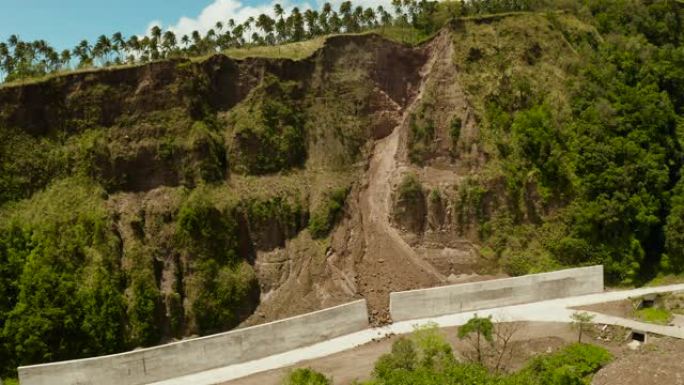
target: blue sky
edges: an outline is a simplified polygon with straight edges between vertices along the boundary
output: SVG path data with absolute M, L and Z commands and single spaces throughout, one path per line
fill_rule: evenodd
M 0 39 L 5 41 L 9 35 L 14 33 L 26 40 L 45 39 L 55 46 L 60 48 L 71 47 L 84 38 L 93 39 L 103 33 L 110 34 L 119 30 L 127 34 L 142 33 L 151 21 L 158 20 L 171 24 L 181 16 L 197 14 L 212 1 L 208 0 L 120 0 L 113 1 L 91 0 L 0 0 Z
M 181 35 L 196 29 L 204 32 L 219 20 L 225 21 L 231 18 L 241 21 L 252 15 L 271 10 L 274 0 L 118 0 L 114 1 L 92 0 L 0 0 L 0 40 L 4 41 L 12 34 L 17 34 L 24 40 L 45 39 L 57 49 L 71 48 L 84 38 L 94 41 L 102 33 L 109 35 L 120 30 L 126 36 L 145 33 L 151 25 L 156 24 L 173 30 Z M 309 5 L 317 7 L 324 0 L 280 0 L 285 7 L 296 5 L 304 8 Z M 390 0 L 357 0 L 353 3 L 367 6 L 390 3 Z M 330 3 L 338 4 L 339 0 Z

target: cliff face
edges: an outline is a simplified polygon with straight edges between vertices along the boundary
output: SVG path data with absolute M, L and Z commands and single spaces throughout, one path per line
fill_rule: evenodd
M 312 277 L 322 272 L 320 264 L 328 247 L 327 235 L 344 211 L 346 195 L 362 171 L 369 143 L 390 134 L 420 80 L 418 70 L 428 58 L 425 49 L 408 48 L 373 35 L 330 38 L 313 56 L 301 61 L 262 59 L 233 60 L 220 54 L 198 62 L 178 60 L 125 68 L 73 73 L 28 84 L 0 87 L 0 155 L 2 159 L 2 225 L 7 243 L 35 239 L 16 255 L 18 268 L 8 274 L 8 280 L 41 279 L 20 267 L 31 259 L 68 273 L 73 285 L 91 288 L 82 301 L 104 294 L 111 317 L 111 338 L 90 355 L 189 335 L 227 330 L 249 317 L 262 300 L 267 304 L 272 294 L 301 274 Z M 305 284 L 298 301 L 268 315 L 269 319 L 343 302 L 360 294 L 331 289 L 329 295 Z M 3 321 L 20 306 L 39 300 L 21 284 L 13 285 Z M 47 243 L 57 243 L 58 262 L 38 250 Z M 81 226 L 87 230 L 76 238 L 63 239 Z M 29 313 L 15 314 L 17 324 L 34 315 Z M 101 271 L 101 282 L 91 284 L 93 271 Z M 78 323 L 84 323 L 90 314 L 78 314 Z M 3 259 L 15 256 L 3 249 Z M 97 257 L 82 257 L 95 252 Z
M 1 313 L 9 331 L 28 320 L 48 316 L 25 309 L 43 300 L 24 281 L 44 279 L 39 272 L 21 266 L 50 266 L 69 282 L 61 295 L 78 299 L 60 307 L 74 310 L 73 331 L 98 348 L 72 346 L 54 359 L 99 354 L 196 334 L 205 334 L 280 318 L 366 297 L 375 322 L 388 322 L 388 292 L 480 279 L 515 271 L 516 263 L 500 257 L 505 248 L 514 256 L 537 238 L 524 236 L 513 241 L 498 232 L 513 220 L 518 229 L 541 224 L 563 204 L 562 199 L 543 199 L 533 174 L 520 190 L 511 190 L 505 179 L 505 170 L 492 124 L 491 101 L 507 97 L 521 110 L 539 89 L 563 93 L 562 82 L 575 57 L 569 38 L 591 39 L 595 32 L 568 15 L 553 25 L 542 15 L 516 15 L 499 19 L 478 19 L 456 22 L 419 47 L 407 47 L 373 35 L 331 37 L 312 56 L 299 61 L 256 58 L 236 61 L 220 54 L 200 61 L 174 60 L 133 67 L 74 73 L 28 84 L 0 87 L 1 226 L 4 243 L 24 246 L 0 249 L 16 265 L 4 275 L 17 283 L 5 287 L 9 299 Z M 25 362 L 42 360 L 43 345 Z M 106 328 L 97 322 L 106 313 Z M 526 79 L 526 85 L 511 79 Z

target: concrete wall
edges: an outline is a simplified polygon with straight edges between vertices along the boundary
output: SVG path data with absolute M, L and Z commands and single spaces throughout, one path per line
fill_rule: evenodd
M 468 311 L 534 302 L 565 297 L 603 292 L 604 288 L 603 275 L 603 266 L 593 266 L 533 275 L 432 288 L 402 292 L 390 293 L 390 310 L 393 321 L 399 321 L 432 317 Z
M 369 328 L 366 301 L 361 300 L 351 303 L 267 324 L 232 331 L 225 333 L 114 355 L 18 368 L 21 385 L 87 385 L 91 384 L 106 385 L 131 385 L 144 384 L 252 360 L 306 346 Z

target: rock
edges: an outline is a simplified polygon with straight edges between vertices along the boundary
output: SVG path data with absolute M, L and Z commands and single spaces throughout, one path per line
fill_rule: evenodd
M 641 342 L 634 340 L 627 344 L 630 350 L 637 350 L 640 348 L 641 344 Z

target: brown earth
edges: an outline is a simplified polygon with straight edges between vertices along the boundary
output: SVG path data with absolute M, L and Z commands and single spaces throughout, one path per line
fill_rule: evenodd
M 292 369 L 303 367 L 309 367 L 333 378 L 335 384 L 351 384 L 355 379 L 364 380 L 369 379 L 376 361 L 382 354 L 389 353 L 393 342 L 397 340 L 400 336 L 394 336 L 366 344 L 350 350 L 318 359 L 301 362 L 293 366 L 261 373 L 224 383 L 223 385 L 280 385 L 284 376 Z M 574 342 L 577 333 L 568 325 L 557 323 L 517 323 L 518 330 L 514 335 L 512 347 L 512 358 L 507 365 L 507 370 L 516 370 L 520 368 L 531 358 L 538 354 L 552 352 L 569 343 Z M 469 351 L 470 346 L 457 338 L 457 328 L 446 328 L 441 331 L 452 346 L 457 357 L 462 360 L 461 353 Z
M 614 355 L 614 361 L 598 372 L 593 379 L 592 385 L 653 385 L 658 384 L 677 385 L 684 384 L 684 341 L 675 339 L 650 336 L 648 344 L 635 351 L 626 346 L 628 332 L 618 327 L 596 325 L 585 337 L 584 341 L 604 347 Z M 256 374 L 224 383 L 224 385 L 279 385 L 290 370 L 297 368 L 311 368 L 333 378 L 334 384 L 351 384 L 355 380 L 366 380 L 370 378 L 375 362 L 381 355 L 389 352 L 392 344 L 400 336 L 394 336 L 363 345 L 350 350 L 318 359 L 304 361 L 292 366 Z M 569 324 L 555 323 L 530 322 L 513 324 L 517 330 L 513 338 L 511 359 L 506 364 L 505 371 L 515 371 L 521 369 L 530 359 L 539 354 L 550 353 L 568 344 L 576 342 L 577 332 Z M 456 337 L 457 328 L 446 328 L 441 330 L 452 346 L 456 355 L 460 359 L 471 349 L 469 345 Z
M 618 359 L 599 372 L 594 378 L 592 385 L 654 385 L 658 384 L 679 385 L 684 385 L 684 341 L 675 339 L 650 337 L 648 344 L 635 352 L 628 349 L 623 349 Z
M 609 327 L 605 329 L 599 325 L 590 333 L 591 343 L 606 347 L 615 357 L 615 361 L 599 372 L 594 379 L 593 385 L 631 384 L 640 385 L 667 384 L 680 384 L 683 368 L 684 341 L 667 338 L 652 337 L 649 344 L 638 351 L 633 351 L 626 347 L 625 332 L 619 328 Z M 351 350 L 318 359 L 301 362 L 294 366 L 270 371 L 227 382 L 224 385 L 279 385 L 286 374 L 294 368 L 308 367 L 332 377 L 335 384 L 348 384 L 357 379 L 364 380 L 370 378 L 374 363 L 381 355 L 390 351 L 392 343 L 399 337 L 395 336 L 389 338 L 363 345 Z M 506 365 L 506 371 L 515 371 L 523 367 L 528 360 L 539 354 L 550 353 L 570 343 L 576 342 L 577 332 L 567 323 L 514 323 L 518 329 L 513 338 L 512 358 Z M 458 358 L 470 350 L 470 346 L 456 338 L 457 328 L 446 328 L 441 330 L 453 347 Z
M 359 181 L 354 184 L 345 204 L 345 216 L 334 231 L 327 247 L 316 246 L 306 235 L 300 235 L 281 249 L 265 253 L 257 253 L 257 272 L 268 275 L 269 284 L 255 315 L 244 323 L 250 325 L 309 311 L 362 297 L 368 301 L 371 321 L 375 324 L 389 323 L 389 292 L 486 279 L 493 276 L 480 274 L 485 270 L 476 246 L 464 237 L 458 235 L 445 224 L 453 220 L 447 217 L 452 209 L 448 201 L 439 208 L 429 202 L 429 212 L 418 210 L 415 218 L 408 219 L 420 224 L 417 228 L 405 229 L 392 220 L 397 204 L 394 191 L 407 170 L 416 169 L 405 156 L 410 117 L 421 104 L 426 93 L 440 101 L 439 109 L 444 116 L 436 123 L 440 132 L 445 132 L 453 114 L 444 111 L 454 109 L 466 123 L 463 135 L 469 140 L 476 136 L 474 121 L 454 69 L 451 35 L 445 30 L 423 47 L 414 48 L 413 56 L 426 59 L 414 62 L 413 67 L 407 70 L 415 76 L 388 79 L 395 86 L 387 88 L 378 83 L 374 106 L 383 106 L 382 112 L 374 112 L 371 122 L 375 139 Z M 421 174 L 421 182 L 428 186 L 452 186 L 459 181 L 459 168 L 449 169 L 443 164 L 439 168 L 431 167 Z M 397 125 L 388 130 L 393 121 Z

